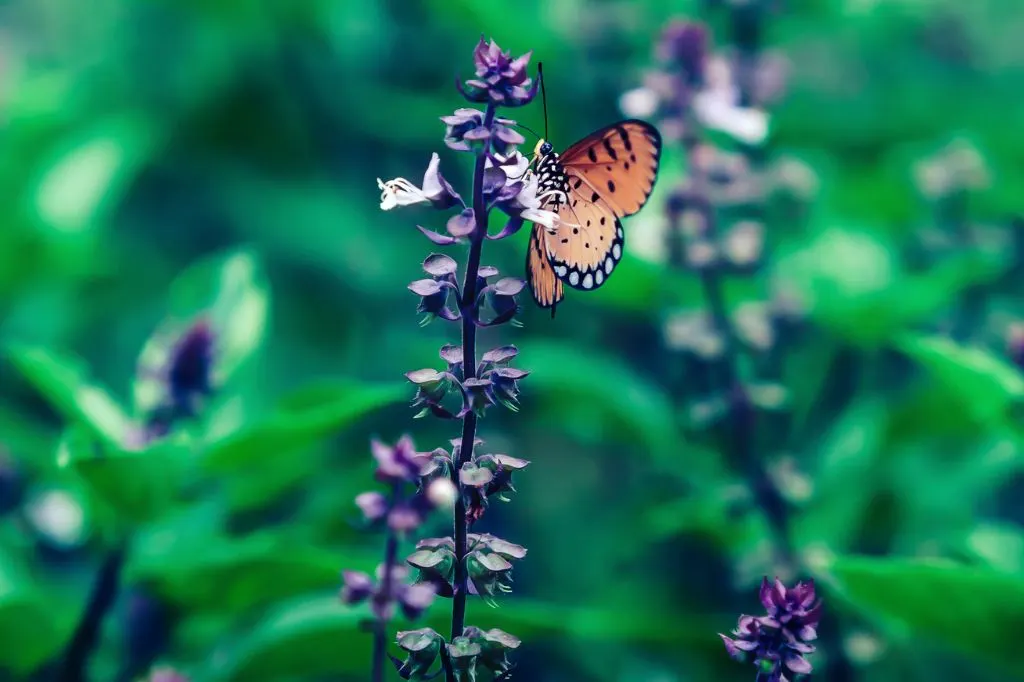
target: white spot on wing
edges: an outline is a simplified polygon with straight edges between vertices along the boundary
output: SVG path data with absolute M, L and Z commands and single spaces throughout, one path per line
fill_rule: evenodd
M 560 265 L 555 267 L 556 274 L 560 277 L 564 277 L 567 273 L 567 267 L 563 265 Z
M 617 243 L 614 244 L 612 249 L 615 260 L 621 258 L 621 245 Z
M 570 285 L 571 284 L 575 286 L 579 283 L 579 274 L 577 271 L 573 271 L 569 276 Z
M 613 269 L 615 264 L 613 258 L 610 256 L 605 259 L 604 267 L 605 273 L 610 275 L 610 274 Z
M 595 277 L 596 282 L 598 286 L 601 285 L 604 280 L 605 274 L 602 270 L 597 270 Z
M 593 275 L 589 273 L 584 277 L 582 284 L 584 288 L 588 289 L 592 288 L 593 284 Z

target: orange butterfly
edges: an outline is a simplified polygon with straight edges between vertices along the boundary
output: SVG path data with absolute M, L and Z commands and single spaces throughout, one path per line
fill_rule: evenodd
M 639 120 L 625 120 L 598 130 L 572 145 L 561 155 L 554 152 L 551 144 L 541 138 L 535 149 L 533 162 L 543 209 L 557 213 L 559 219 L 553 231 L 534 223 L 526 260 L 527 278 L 535 301 L 541 308 L 551 308 L 553 318 L 555 306 L 564 298 L 563 283 L 580 290 L 596 290 L 609 278 L 622 256 L 624 244 L 624 233 L 620 219 L 635 214 L 645 205 L 657 178 L 661 147 L 661 136 L 654 126 Z

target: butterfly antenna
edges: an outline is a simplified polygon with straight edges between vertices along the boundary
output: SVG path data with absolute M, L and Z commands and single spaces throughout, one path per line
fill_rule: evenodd
M 540 80 L 540 84 L 542 96 L 543 111 L 544 119 L 544 131 L 545 129 L 544 139 L 548 140 L 548 118 L 547 109 L 546 88 L 542 70 L 542 63 L 538 61 L 538 79 Z
M 536 131 L 522 123 L 517 122 L 515 126 L 521 128 L 534 136 L 539 139 L 540 135 Z

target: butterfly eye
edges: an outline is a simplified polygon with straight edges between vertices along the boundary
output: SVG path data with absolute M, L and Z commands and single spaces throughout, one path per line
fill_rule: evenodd
M 545 156 L 553 152 L 553 146 L 548 142 L 544 142 L 540 148 L 540 153 Z

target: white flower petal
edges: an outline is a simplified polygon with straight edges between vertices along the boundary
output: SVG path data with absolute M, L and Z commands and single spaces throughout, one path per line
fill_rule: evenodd
M 763 143 L 767 137 L 769 124 L 768 115 L 760 109 L 740 107 L 733 104 L 719 93 L 712 91 L 698 94 L 693 100 L 694 112 L 705 126 L 727 133 L 736 139 L 747 144 L 755 145 Z
M 424 194 L 422 190 L 403 178 L 398 178 L 385 182 L 377 178 L 378 186 L 381 190 L 381 209 L 386 211 L 397 207 L 430 202 L 429 198 Z
M 424 176 L 422 191 L 425 196 L 429 198 L 434 198 L 438 197 L 442 194 L 443 190 L 440 180 L 439 169 L 439 163 L 440 161 L 438 153 L 433 153 L 429 164 Z
M 553 212 L 537 208 L 526 208 L 519 214 L 524 220 L 542 225 L 549 231 L 554 231 L 559 223 L 558 214 Z
M 640 87 L 628 91 L 621 96 L 619 102 L 620 110 L 627 116 L 633 118 L 647 118 L 652 116 L 656 113 L 659 103 L 658 95 L 653 89 L 645 87 Z

